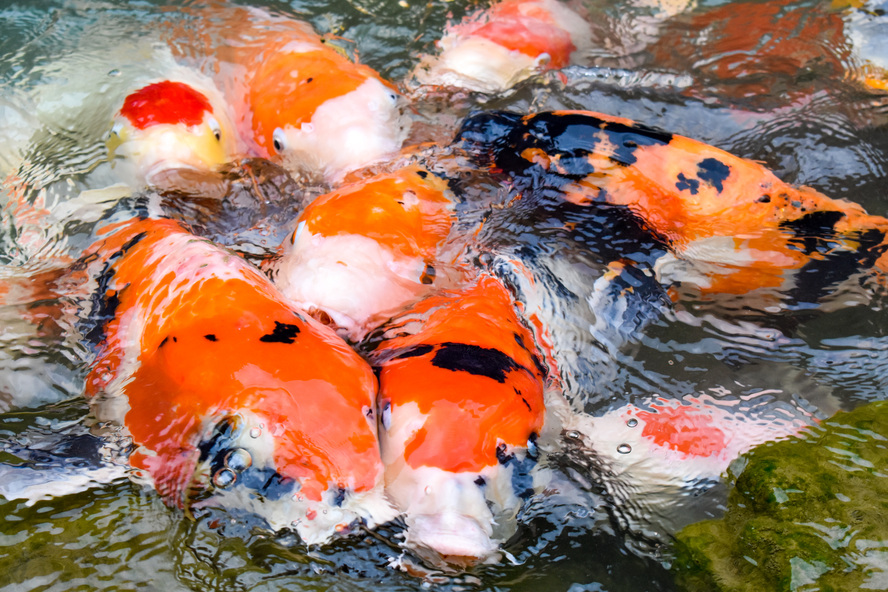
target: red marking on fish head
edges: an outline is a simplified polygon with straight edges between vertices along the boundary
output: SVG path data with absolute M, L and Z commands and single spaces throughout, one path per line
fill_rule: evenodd
M 213 114 L 212 105 L 204 94 L 184 83 L 166 80 L 148 85 L 128 95 L 119 113 L 137 129 L 142 130 L 154 125 L 163 124 L 183 124 L 190 127 L 200 124 L 207 113 Z

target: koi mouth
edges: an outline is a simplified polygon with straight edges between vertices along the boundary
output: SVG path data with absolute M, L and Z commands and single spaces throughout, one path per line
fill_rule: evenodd
M 441 513 L 420 515 L 414 518 L 408 532 L 406 543 L 415 553 L 433 564 L 456 567 L 467 567 L 491 560 L 497 555 L 498 541 L 492 540 L 486 529 L 476 519 L 457 512 L 446 511 Z
M 295 492 L 298 488 L 298 484 L 294 479 L 283 476 L 271 467 L 263 465 L 263 451 L 247 446 L 244 437 L 247 427 L 247 422 L 241 414 L 224 416 L 215 426 L 210 437 L 201 442 L 198 446 L 199 455 L 197 465 L 190 481 L 183 492 L 183 506 L 189 513 L 191 508 L 198 507 L 219 493 L 237 487 L 246 488 L 263 499 L 273 501 Z

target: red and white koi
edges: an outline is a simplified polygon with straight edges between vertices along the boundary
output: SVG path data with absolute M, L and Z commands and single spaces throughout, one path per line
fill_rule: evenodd
M 237 154 L 237 137 L 232 118 L 224 99 L 209 81 L 199 81 L 196 74 L 187 82 L 169 79 L 151 83 L 134 91 L 127 96 L 114 119 L 109 145 L 113 155 L 121 155 L 124 161 L 114 164 L 122 170 L 121 176 L 133 185 L 165 185 L 169 171 L 188 169 L 203 172 L 211 172 L 234 160 Z
M 717 398 L 706 394 L 678 399 L 655 396 L 593 416 L 561 411 L 564 432 L 568 446 L 578 445 L 595 460 L 600 479 L 614 497 L 624 516 L 633 522 L 630 527 L 661 529 L 673 533 L 693 519 L 686 505 L 687 501 L 719 481 L 734 462 L 755 446 L 789 437 L 817 422 L 810 414 L 792 405 L 775 402 L 769 391 L 738 398 Z
M 98 346 L 85 389 L 98 418 L 124 426 L 136 447 L 128 459 L 169 505 L 190 509 L 206 506 L 244 508 L 266 519 L 272 528 L 294 528 L 307 544 L 323 542 L 361 520 L 371 527 L 396 515 L 383 495 L 383 469 L 379 454 L 375 410 L 376 380 L 368 364 L 331 330 L 311 319 L 283 297 L 263 274 L 232 253 L 196 237 L 172 221 L 138 220 L 119 224 L 81 258 L 95 284 L 91 317 L 94 324 L 85 337 Z
M 372 357 L 379 369 L 380 442 L 386 474 L 386 492 L 406 518 L 406 546 L 433 564 L 467 565 L 496 558 L 499 543 L 514 532 L 521 501 L 535 492 L 537 441 L 544 426 L 545 370 L 534 345 L 533 334 L 519 321 L 514 303 L 505 287 L 491 276 L 482 276 L 473 285 L 461 290 L 445 291 L 427 298 L 393 321 Z
M 557 0 L 501 0 L 485 10 L 468 16 L 462 22 L 448 27 L 444 35 L 437 43 L 438 54 L 427 56 L 417 65 L 413 75 L 421 85 L 449 87 L 487 93 L 500 93 L 508 90 L 524 79 L 543 71 L 565 68 L 591 45 L 591 30 L 581 16 Z
M 325 314 L 352 339 L 357 341 L 370 329 L 405 305 L 426 295 L 435 285 L 440 250 L 453 224 L 452 206 L 453 198 L 445 181 L 419 166 L 409 166 L 392 173 L 379 175 L 351 183 L 319 197 L 304 210 L 281 258 L 273 264 L 272 276 L 282 292 L 308 310 Z

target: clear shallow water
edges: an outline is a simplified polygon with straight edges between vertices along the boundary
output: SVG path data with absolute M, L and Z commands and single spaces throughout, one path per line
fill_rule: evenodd
M 863 59 L 884 64 L 886 50 L 870 40 L 886 30 L 885 18 L 815 2 L 709 2 L 669 18 L 645 6 L 591 1 L 577 6 L 593 24 L 597 49 L 582 64 L 526 82 L 506 98 L 457 97 L 446 103 L 418 102 L 414 138 L 448 141 L 460 119 L 474 109 L 589 109 L 627 117 L 703 141 L 766 164 L 784 180 L 858 202 L 873 214 L 888 215 L 884 182 L 888 165 L 888 100 L 857 82 Z M 672 590 L 667 539 L 651 541 L 626 527 L 625 512 L 644 517 L 667 512 L 659 507 L 619 508 L 600 484 L 577 485 L 566 478 L 560 492 L 534 498 L 524 512 L 520 533 L 505 546 L 516 562 L 476 568 L 461 576 L 408 574 L 389 565 L 401 555 L 397 525 L 319 549 L 305 549 L 290 534 L 272 535 L 249 517 L 212 513 L 193 520 L 165 507 L 154 494 L 126 481 L 35 504 L 0 500 L 3 590 L 315 590 L 411 590 L 423 587 L 512 590 Z M 752 399 L 802 408 L 820 416 L 885 396 L 886 329 L 885 289 L 871 281 L 827 295 L 820 306 L 774 311 L 735 296 L 700 301 L 689 295 L 622 347 L 608 349 L 605 336 L 589 336 L 589 309 L 581 297 L 615 255 L 625 255 L 620 228 L 596 227 L 588 213 L 568 209 L 521 211 L 495 213 L 486 246 L 536 262 L 569 288 L 553 305 L 549 330 L 560 337 L 567 388 L 576 404 L 595 414 L 656 393 L 675 398 L 704 393 L 718 400 Z M 31 198 L 45 200 L 49 210 L 88 189 L 101 189 L 115 181 L 103 141 L 111 117 L 130 88 L 166 69 L 173 60 L 164 43 L 165 23 L 188 23 L 193 13 L 169 9 L 161 3 L 63 2 L 0 5 L 0 130 L 0 174 L 19 173 L 31 183 Z M 48 294 L 41 298 L 8 299 L 0 311 L 4 329 L 0 346 L 0 388 L 4 400 L 3 434 L 52 434 L 67 422 L 82 423 L 89 413 L 79 396 L 89 352 L 72 337 L 72 326 L 54 310 L 72 306 L 68 295 Z M 400 81 L 449 21 L 474 7 L 467 2 L 285 2 L 265 5 L 271 10 L 309 20 L 320 30 L 349 39 L 361 61 Z M 234 172 L 230 200 L 242 206 L 221 213 L 197 202 L 181 212 L 209 236 L 254 257 L 276 248 L 306 193 L 270 171 L 262 198 Z M 18 268 L 44 246 L 7 233 L 2 238 L 7 286 L 27 273 Z M 684 522 L 717 513 L 721 492 L 718 486 L 701 498 L 673 499 Z M 464 225 L 505 195 L 481 183 L 469 189 Z M 92 225 L 67 221 L 54 226 L 43 239 L 82 246 Z M 561 465 L 558 458 L 549 461 L 568 476 L 583 469 Z

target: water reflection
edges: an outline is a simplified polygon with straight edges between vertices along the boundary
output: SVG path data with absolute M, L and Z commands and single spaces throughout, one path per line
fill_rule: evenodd
M 103 215 L 159 211 L 192 224 L 195 231 L 258 262 L 274 254 L 301 208 L 324 188 L 301 185 L 266 161 L 242 162 L 213 178 L 185 179 L 192 191 L 105 190 L 121 180 L 104 143 L 112 118 L 128 91 L 171 68 L 174 53 L 195 56 L 196 47 L 183 41 L 169 50 L 160 42 L 170 21 L 188 27 L 190 17 L 155 2 L 133 6 L 85 2 L 66 7 L 50 3 L 2 6 L 4 38 L 0 42 L 0 120 L 6 136 L 0 150 L 0 175 L 18 175 L 26 202 L 53 213 L 31 228 L 15 215 L 4 221 L 0 353 L 0 406 L 4 411 L 3 437 L 40 433 L 60 416 L 76 423 L 88 415 L 78 402 L 89 353 L 74 336 L 76 289 L 49 279 L 66 258 L 79 252 Z M 616 315 L 618 323 L 601 322 L 608 293 L 599 289 L 614 259 L 626 259 L 647 270 L 662 252 L 632 217 L 604 206 L 591 211 L 569 204 L 517 201 L 488 171 L 467 170 L 459 157 L 441 150 L 425 160 L 452 175 L 462 232 L 479 231 L 467 259 L 493 271 L 544 318 L 566 391 L 576 408 L 601 416 L 629 405 L 644 405 L 655 394 L 679 401 L 703 396 L 761 427 L 782 414 L 819 419 L 886 396 L 885 288 L 872 278 L 855 276 L 838 290 L 831 284 L 824 296 L 773 307 L 773 294 L 701 298 L 688 290 L 663 307 L 661 289 L 639 279 L 634 288 L 647 296 Z M 548 459 L 553 481 L 521 509 L 518 532 L 503 546 L 513 559 L 458 575 L 434 572 L 400 548 L 404 526 L 397 523 L 325 547 L 305 548 L 292 533 L 272 534 L 253 516 L 211 511 L 192 522 L 161 504 L 155 494 L 123 480 L 29 506 L 20 501 L 3 501 L 3 589 L 135 588 L 147 583 L 163 589 L 358 589 L 413 590 L 422 585 L 447 589 L 671 590 L 669 534 L 681 523 L 720 515 L 727 492 L 716 479 L 694 473 L 663 502 L 646 501 L 632 490 L 652 482 L 618 480 L 598 457 L 568 448 Z M 595 48 L 565 71 L 540 75 L 500 98 L 465 95 L 415 104 L 414 140 L 448 142 L 461 119 L 474 109 L 544 110 L 589 109 L 624 116 L 763 161 L 789 183 L 811 185 L 834 198 L 849 198 L 877 216 L 886 214 L 883 186 L 888 164 L 888 104 L 878 85 L 886 68 L 880 40 L 886 23 L 878 2 L 842 10 L 821 2 L 613 3 L 572 3 L 594 26 Z M 406 75 L 448 22 L 475 8 L 468 3 L 352 2 L 275 4 L 278 13 L 309 18 L 321 31 L 352 38 L 360 59 L 395 81 Z M 614 457 L 641 458 L 639 444 L 622 440 L 613 446 Z M 858 541 L 858 549 L 879 568 L 880 541 Z M 8 204 L 17 186 L 6 184 L 1 195 Z M 26 462 L 9 449 L 3 462 Z

